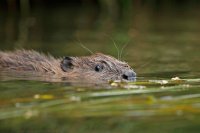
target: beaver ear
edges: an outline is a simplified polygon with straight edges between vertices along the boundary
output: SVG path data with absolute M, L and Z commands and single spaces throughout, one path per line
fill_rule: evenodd
M 61 65 L 60 65 L 62 70 L 66 72 L 71 69 L 73 68 L 72 60 L 74 60 L 70 57 L 66 57 L 61 61 Z

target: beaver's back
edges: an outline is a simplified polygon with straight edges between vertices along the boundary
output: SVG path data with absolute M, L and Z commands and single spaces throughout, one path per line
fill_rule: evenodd
M 45 55 L 32 50 L 15 50 L 17 51 L 9 52 L 4 52 L 0 51 L 0 69 L 8 70 L 25 71 L 41 72 L 52 73 L 58 73 L 60 72 L 60 68 L 59 67 L 60 63 L 59 59 L 56 59 L 50 55 L 48 56 Z
M 25 50 L 15 50 L 17 51 L 9 52 L 0 52 L 0 72 L 2 69 L 2 71 L 6 70 L 6 72 L 10 72 L 14 71 L 21 74 L 28 74 L 26 73 L 36 74 L 37 76 L 42 75 L 42 76 L 46 75 L 47 77 L 64 78 L 71 80 L 85 80 L 88 82 L 103 82 L 111 80 L 122 80 L 131 81 L 135 80 L 136 76 L 135 72 L 132 69 L 128 64 L 113 57 L 108 55 L 106 55 L 99 53 L 88 56 L 74 57 L 68 57 L 68 56 L 62 59 L 56 59 L 53 57 L 49 55 L 49 56 L 39 53 L 35 51 Z

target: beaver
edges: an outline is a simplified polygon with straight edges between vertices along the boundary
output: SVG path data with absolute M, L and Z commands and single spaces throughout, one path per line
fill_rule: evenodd
M 29 72 L 40 75 L 46 75 L 51 76 L 51 75 L 55 77 L 68 79 L 71 80 L 84 80 L 93 82 L 108 81 L 113 80 L 134 81 L 136 78 L 136 74 L 130 66 L 125 62 L 119 60 L 111 56 L 100 53 L 93 54 L 89 56 L 76 57 L 72 57 L 68 56 L 61 58 L 56 58 L 50 55 L 46 55 L 33 50 L 26 50 L 22 49 L 24 50 L 7 51 L 3 52 L 4 51 L 0 51 L 0 70 L 5 70 L 9 72 L 17 72 L 24 73 Z

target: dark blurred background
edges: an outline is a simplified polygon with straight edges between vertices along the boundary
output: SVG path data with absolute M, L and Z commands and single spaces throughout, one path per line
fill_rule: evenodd
M 173 17 L 183 17 L 188 12 L 192 15 L 198 15 L 200 14 L 198 9 L 200 4 L 200 0 L 0 0 L 0 42 L 11 46 L 17 43 L 22 46 L 31 44 L 26 42 L 43 41 L 57 41 L 55 42 L 64 41 L 67 39 L 86 37 L 89 39 L 94 39 L 93 32 L 100 33 L 111 36 L 117 32 L 125 32 L 130 35 L 135 35 L 142 31 L 152 30 L 150 29 L 159 30 L 163 29 L 168 30 L 180 29 L 181 24 L 172 28 L 167 29 L 168 27 L 173 25 L 167 23 L 166 21 L 175 21 Z M 102 39 L 102 35 L 97 34 L 96 38 Z M 154 23 L 151 21 L 161 21 Z M 93 31 L 89 33 L 83 31 Z M 168 20 L 166 18 L 170 16 Z
M 123 55 L 124 59 L 132 65 L 140 67 L 149 62 L 152 65 L 145 66 L 147 72 L 152 71 L 153 68 L 159 71 L 177 69 L 190 70 L 191 68 L 197 70 L 199 67 L 199 47 L 200 39 L 199 40 L 200 27 L 200 0 L 0 0 L 0 50 L 9 50 L 21 48 L 38 50 L 51 53 L 56 56 L 71 55 L 88 55 L 89 53 L 78 44 L 82 43 L 95 52 L 99 51 L 116 57 L 117 52 L 113 44 L 115 42 L 121 50 L 124 45 L 128 44 L 124 49 Z

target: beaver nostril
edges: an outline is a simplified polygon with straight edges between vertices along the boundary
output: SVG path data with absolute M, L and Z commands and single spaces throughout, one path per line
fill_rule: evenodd
M 122 76 L 123 79 L 127 80 L 134 81 L 136 77 L 136 73 L 135 72 L 131 70 L 132 71 L 126 71 Z
M 128 76 L 124 74 L 123 73 L 122 78 L 128 80 Z

